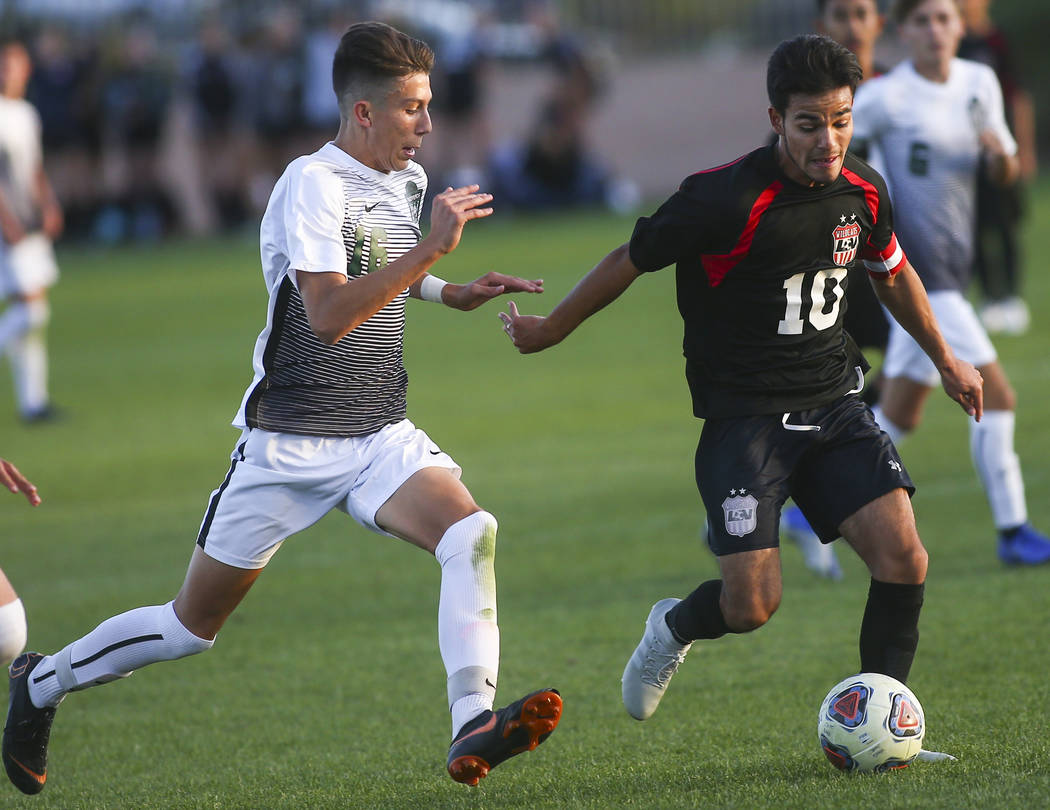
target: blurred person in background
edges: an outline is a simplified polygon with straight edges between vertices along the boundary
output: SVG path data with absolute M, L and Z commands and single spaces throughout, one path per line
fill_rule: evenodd
M 958 57 L 984 63 L 995 71 L 1003 93 L 1006 120 L 1017 141 L 1021 181 L 1004 186 L 991 182 L 988 173 L 982 165 L 977 174 L 977 214 L 974 265 L 983 303 L 979 311 L 983 323 L 990 333 L 1023 334 L 1029 326 L 1030 314 L 1022 293 L 1022 255 L 1018 231 L 1024 215 L 1024 191 L 1022 183 L 1033 180 L 1038 170 L 1033 99 L 1022 84 L 1007 38 L 990 17 L 991 0 L 959 0 L 966 30 L 958 51 Z
M 246 131 L 245 116 L 244 67 L 241 53 L 234 37 L 219 15 L 209 15 L 200 24 L 195 41 L 191 44 L 184 77 L 193 111 L 193 127 L 201 182 L 217 225 L 224 231 L 239 228 L 249 220 L 250 208 L 246 191 L 248 174 L 244 157 L 251 149 L 251 136 Z
M 931 306 L 949 344 L 959 357 L 977 367 L 984 379 L 985 412 L 982 420 L 969 422 L 971 456 L 990 506 L 997 534 L 999 558 L 1006 564 L 1034 565 L 1050 562 L 1050 539 L 1029 524 L 1021 465 L 1014 446 L 1016 396 L 981 323 L 965 295 L 973 268 L 976 180 L 979 167 L 994 184 L 1006 185 L 1016 180 L 1019 170 L 1016 144 L 1005 119 L 1002 92 L 993 70 L 984 65 L 955 57 L 964 29 L 956 0 L 897 0 L 893 14 L 910 58 L 858 89 L 853 108 L 855 138 L 878 146 L 895 209 L 898 234 L 928 292 Z M 883 368 L 885 379 L 874 414 L 881 428 L 897 443 L 920 424 L 926 399 L 938 380 L 938 370 L 911 335 L 893 323 Z
M 0 666 L 6 667 L 24 648 L 27 640 L 27 627 L 24 606 L 4 572 L 0 568 Z M 0 457 L 0 485 L 17 494 L 23 494 L 31 506 L 38 506 L 41 502 L 37 489 L 11 462 Z
M 64 235 L 72 238 L 88 236 L 100 199 L 98 176 L 101 130 L 99 103 L 100 78 L 97 48 L 84 37 L 74 37 L 64 25 L 44 23 L 32 41 L 33 70 L 27 90 L 27 99 L 36 107 L 41 119 L 45 167 L 63 209 L 65 222 Z
M 174 224 L 174 206 L 162 173 L 161 148 L 173 96 L 174 72 L 166 54 L 160 49 L 153 23 L 146 16 L 135 16 L 126 26 L 112 30 L 101 92 L 101 110 L 103 133 L 103 186 L 109 202 L 96 221 L 95 236 L 105 242 L 114 242 L 129 238 L 141 241 L 153 241 L 166 235 Z
M 18 408 L 23 421 L 34 423 L 53 419 L 55 414 L 48 391 L 48 362 L 46 331 L 50 318 L 48 290 L 59 278 L 52 243 L 63 230 L 63 214 L 44 169 L 39 116 L 33 106 L 24 98 L 32 67 L 28 50 L 20 41 L 0 43 L 0 295 L 8 302 L 0 318 L 0 353 L 6 352 L 11 363 Z

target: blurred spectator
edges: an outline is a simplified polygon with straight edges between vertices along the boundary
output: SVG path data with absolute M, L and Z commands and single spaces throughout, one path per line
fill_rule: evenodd
M 39 112 L 47 173 L 64 208 L 67 235 L 82 236 L 88 232 L 96 207 L 98 192 L 96 179 L 101 137 L 98 102 L 99 76 L 98 53 L 71 37 L 64 27 L 52 24 L 42 26 L 33 43 L 34 68 L 26 96 Z
M 990 333 L 1021 334 L 1027 330 L 1030 318 L 1028 308 L 1021 295 L 1022 270 L 1018 229 L 1024 213 L 1024 191 L 1020 182 L 1003 188 L 990 181 L 988 173 L 981 168 L 978 172 L 977 205 L 977 238 L 975 242 L 975 271 L 983 300 L 980 310 L 981 319 Z M 1033 179 L 1037 171 L 1037 160 L 1034 107 L 1031 96 L 1022 86 L 1007 39 L 990 17 L 991 0 L 959 0 L 967 32 L 959 47 L 959 57 L 984 63 L 994 69 L 1001 85 L 1007 121 L 1016 138 L 1023 182 Z
M 195 43 L 191 46 L 185 78 L 192 107 L 192 121 L 195 138 L 199 181 L 218 225 L 224 230 L 236 229 L 247 221 L 250 209 L 246 196 L 246 174 L 243 157 L 250 149 L 250 140 L 244 122 L 243 65 L 240 61 L 240 53 L 228 29 L 218 16 L 209 16 L 200 25 Z
M 104 241 L 116 241 L 126 238 L 150 240 L 162 237 L 174 223 L 174 208 L 161 174 L 161 143 L 173 93 L 173 77 L 171 67 L 159 50 L 155 31 L 147 19 L 136 19 L 110 42 L 109 60 L 101 93 L 103 162 L 102 181 L 107 200 L 95 223 L 95 236 Z
M 546 210 L 564 207 L 598 205 L 607 201 L 610 187 L 608 173 L 587 152 L 584 146 L 584 111 L 581 106 L 569 104 L 563 99 L 553 99 L 544 104 L 531 134 L 526 140 L 502 145 L 493 152 L 488 165 L 491 192 L 500 203 L 524 210 Z
M 250 116 L 257 140 L 249 181 L 249 192 L 254 214 L 261 215 L 277 178 L 293 157 L 315 150 L 304 147 L 303 141 L 307 131 L 303 115 L 303 94 L 305 83 L 305 67 L 301 15 L 294 6 L 284 5 L 273 8 L 264 18 L 262 29 L 251 50 L 247 90 L 250 94 Z

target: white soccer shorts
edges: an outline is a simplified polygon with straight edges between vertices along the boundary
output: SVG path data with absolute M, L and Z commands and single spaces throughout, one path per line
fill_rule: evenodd
M 945 339 L 959 358 L 977 367 L 988 365 L 997 359 L 996 351 L 971 304 L 960 292 L 951 290 L 929 292 L 929 300 L 940 329 Z M 932 387 L 939 384 L 940 376 L 933 363 L 917 343 L 892 317 L 888 315 L 890 322 L 890 334 L 883 365 L 883 375 L 887 378 L 904 377 Z
M 42 233 L 37 232 L 28 235 L 14 245 L 0 243 L 0 298 L 33 294 L 54 285 L 58 279 L 58 268 L 51 241 Z
M 233 452 L 230 470 L 221 486 L 213 492 L 196 542 L 213 559 L 240 568 L 255 569 L 264 567 L 286 538 L 312 525 L 334 508 L 340 508 L 365 528 L 390 536 L 375 524 L 376 511 L 416 472 L 427 467 L 443 467 L 459 477 L 462 469 L 422 431 L 406 419 L 363 437 L 331 438 L 278 433 L 251 428 L 245 429 Z

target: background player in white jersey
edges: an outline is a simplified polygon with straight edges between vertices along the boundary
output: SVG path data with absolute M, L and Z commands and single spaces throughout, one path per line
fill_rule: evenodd
M 849 49 L 856 57 L 862 71 L 862 82 L 881 74 L 885 70 L 875 63 L 875 48 L 884 26 L 884 17 L 880 12 L 877 0 L 817 0 L 815 28 L 821 33 Z M 884 355 L 889 332 L 888 320 L 862 266 L 851 268 L 849 303 L 843 326 L 862 350 L 874 349 Z M 803 551 L 807 567 L 822 576 L 835 580 L 844 576 L 832 544 L 822 543 L 798 506 L 793 503 L 785 507 L 781 517 L 781 531 Z M 862 395 L 865 402 L 872 405 L 877 399 L 882 376 L 880 370 L 870 375 Z M 866 156 L 875 169 L 880 167 Z
M 25 793 L 38 793 L 44 786 L 48 736 L 54 712 L 65 694 L 129 675 L 135 668 L 208 650 L 220 629 L 282 542 L 337 507 L 374 532 L 396 536 L 435 554 L 442 568 L 437 626 L 454 732 L 446 767 L 454 780 L 474 784 L 507 757 L 533 748 L 555 729 L 563 705 L 555 689 L 538 690 L 493 713 L 499 655 L 494 569 L 496 519 L 479 507 L 459 478 L 460 467 L 405 417 L 406 377 L 402 363 L 403 306 L 409 294 L 467 311 L 506 291 L 541 292 L 543 283 L 491 273 L 468 285 L 446 284 L 426 271 L 459 244 L 464 224 L 493 212 L 476 186 L 445 190 L 433 199 L 430 234 L 420 240 L 419 217 L 427 176 L 412 159 L 431 128 L 429 75 L 434 59 L 429 46 L 379 22 L 352 25 L 341 40 L 332 66 L 341 119 L 338 135 L 316 153 L 293 161 L 275 187 L 261 227 L 263 270 L 270 297 L 267 319 L 254 356 L 255 376 L 234 423 L 243 428 L 227 478 L 212 495 L 182 589 L 173 601 L 117 615 L 50 657 L 29 652 L 12 662 L 10 703 L 2 754 L 9 778 Z
M 857 93 L 854 109 L 855 135 L 879 146 L 894 206 L 899 238 L 924 283 L 941 328 L 957 354 L 979 368 L 985 380 L 985 418 L 970 423 L 972 458 L 989 500 L 998 534 L 999 558 L 1010 564 L 1037 564 L 1050 561 L 1050 540 L 1029 525 L 1020 463 L 1014 449 L 1015 395 L 982 325 L 965 296 L 972 270 L 976 173 L 982 155 L 996 183 L 1011 183 L 1018 175 L 1017 147 L 1004 119 L 1002 95 L 994 72 L 989 67 L 954 57 L 964 30 L 955 0 L 899 0 L 893 11 L 910 58 L 886 75 L 864 85 Z M 880 425 L 896 442 L 919 424 L 926 399 L 938 376 L 936 368 L 901 327 L 892 325 L 884 368 L 886 378 L 875 414 Z
M 8 303 L 0 318 L 0 353 L 6 352 L 10 359 L 20 414 L 28 422 L 45 420 L 53 415 L 48 393 L 48 368 L 45 332 L 50 315 L 47 292 L 57 279 L 58 271 L 51 243 L 62 231 L 63 215 L 43 168 L 40 119 L 36 111 L 24 97 L 31 70 L 31 61 L 26 48 L 19 42 L 12 41 L 0 45 L 0 298 L 6 298 Z
M 24 606 L 4 572 L 0 568 L 0 665 L 5 666 L 21 652 L 25 645 L 27 636 L 27 627 Z M 36 488 L 10 461 L 0 458 L 0 485 L 17 494 L 22 493 L 33 507 L 42 502 Z

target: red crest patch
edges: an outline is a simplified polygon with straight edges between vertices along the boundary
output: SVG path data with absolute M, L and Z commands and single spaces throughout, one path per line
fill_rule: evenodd
M 861 231 L 861 227 L 855 220 L 839 225 L 833 229 L 833 261 L 838 266 L 848 266 L 855 258 L 857 253 Z

